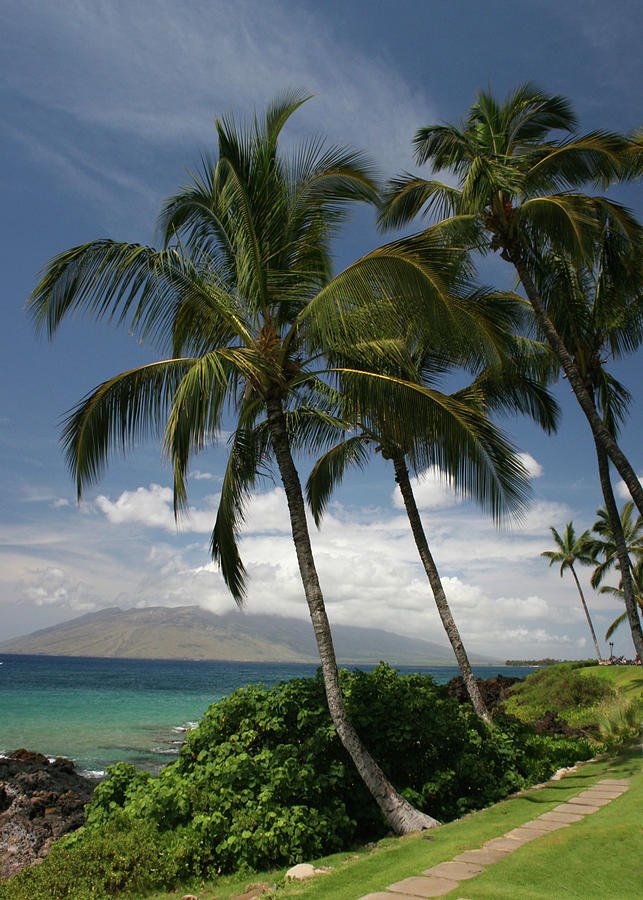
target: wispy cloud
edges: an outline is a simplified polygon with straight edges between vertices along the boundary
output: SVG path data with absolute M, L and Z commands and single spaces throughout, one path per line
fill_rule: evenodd
M 117 0 L 105 5 L 79 0 L 71 4 L 43 4 L 37 0 L 10 0 L 4 23 L 9 25 L 5 62 L 9 97 L 18 108 L 31 103 L 30 129 L 9 127 L 8 135 L 24 144 L 78 188 L 93 192 L 97 202 L 108 181 L 138 194 L 145 189 L 151 145 L 156 155 L 192 146 L 194 153 L 213 144 L 213 116 L 233 111 L 247 116 L 287 89 L 302 89 L 316 96 L 293 121 L 286 138 L 292 142 L 310 134 L 327 134 L 331 141 L 369 150 L 388 174 L 411 163 L 411 139 L 418 126 L 436 117 L 431 104 L 376 52 L 368 53 L 349 43 L 322 13 L 288 3 L 242 0 L 232 5 L 221 0 L 177 4 L 156 0 L 153 15 L 142 16 L 140 5 Z M 51 114 L 70 120 L 69 145 L 51 148 L 47 119 Z M 27 40 L 41 65 L 26 65 L 21 49 Z M 132 148 L 124 163 L 123 143 Z M 198 160 L 185 158 L 186 166 Z

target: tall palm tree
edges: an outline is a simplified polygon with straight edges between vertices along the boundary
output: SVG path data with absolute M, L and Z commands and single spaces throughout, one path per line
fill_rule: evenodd
M 597 520 L 591 528 L 594 536 L 592 549 L 596 558 L 603 557 L 603 561 L 595 568 L 591 578 L 592 587 L 596 588 L 600 585 L 608 571 L 614 567 L 619 568 L 619 558 L 611 520 L 606 509 L 602 508 L 597 511 Z M 619 516 L 629 562 L 629 568 L 633 572 L 635 566 L 643 557 L 643 517 L 634 515 L 634 504 L 628 500 L 620 511 Z
M 632 580 L 634 587 L 635 598 L 638 606 L 643 614 L 643 557 L 632 565 Z M 605 634 L 605 640 L 609 640 L 617 629 L 628 617 L 628 611 L 626 610 L 617 617 L 609 626 Z M 600 588 L 600 593 L 608 594 L 618 598 L 624 602 L 624 594 L 622 586 L 617 588 L 609 585 L 605 585 Z
M 535 270 L 535 279 L 550 317 L 570 352 L 590 399 L 610 434 L 617 438 L 631 398 L 627 388 L 615 378 L 607 368 L 608 361 L 637 349 L 643 340 L 643 263 L 641 254 L 634 250 L 610 216 L 599 216 L 601 231 L 591 256 L 576 264 L 554 253 L 542 258 Z M 600 483 L 605 505 L 605 518 L 599 523 L 608 528 L 613 544 L 610 561 L 618 560 L 622 573 L 621 584 L 634 645 L 639 654 L 643 654 L 643 635 L 630 572 L 629 553 L 624 528 L 630 525 L 619 514 L 610 476 L 609 458 L 604 448 L 594 436 Z
M 401 833 L 437 824 L 434 818 L 415 809 L 391 786 L 356 734 L 344 708 L 331 634 L 311 548 L 302 492 L 291 449 L 299 443 L 321 448 L 337 424 L 311 401 L 329 388 L 348 347 L 359 344 L 353 355 L 369 362 L 371 371 L 388 356 L 388 342 L 375 340 L 377 320 L 400 314 L 399 297 L 404 299 L 404 316 L 433 319 L 436 328 L 465 317 L 474 331 L 477 314 L 443 289 L 457 253 L 445 246 L 443 236 L 393 242 L 365 256 L 333 279 L 329 246 L 352 201 L 374 202 L 377 192 L 370 167 L 361 155 L 313 141 L 287 159 L 277 152 L 278 139 L 287 120 L 306 98 L 292 95 L 270 106 L 264 120 L 242 129 L 231 118 L 217 119 L 218 159 L 207 159 L 188 185 L 164 203 L 160 217 L 165 249 L 100 240 L 67 250 L 50 263 L 28 303 L 36 323 L 52 336 L 65 316 L 80 309 L 127 325 L 142 338 L 154 340 L 166 354 L 160 361 L 122 373 L 93 389 L 69 415 L 62 436 L 79 495 L 99 478 L 112 451 L 128 451 L 142 438 L 158 434 L 173 468 L 175 514 L 187 507 L 186 479 L 191 456 L 215 442 L 225 410 L 230 409 L 238 420 L 224 481 L 210 548 L 236 601 L 243 601 L 246 574 L 235 541 L 243 521 L 244 503 L 268 459 L 274 459 L 284 487 L 301 578 L 319 650 L 329 708 L 337 733 L 394 831 Z M 415 398 L 431 393 L 419 385 L 398 400 L 410 418 L 415 415 Z M 362 382 L 370 373 L 354 373 Z
M 569 569 L 575 582 L 595 647 L 597 658 L 600 663 L 602 659 L 597 639 L 582 589 L 573 564 L 578 562 L 584 565 L 591 565 L 594 560 L 592 552 L 592 544 L 589 531 L 584 532 L 577 538 L 572 522 L 568 522 L 562 537 L 554 527 L 550 528 L 556 545 L 558 549 L 541 552 L 541 556 L 548 559 L 550 567 L 555 563 L 560 563 L 560 573 L 561 579 L 565 570 Z
M 531 84 L 521 85 L 500 104 L 490 93 L 480 91 L 463 124 L 434 125 L 419 129 L 414 139 L 417 163 L 431 163 L 435 171 L 449 170 L 458 178 L 458 187 L 405 174 L 392 181 L 380 222 L 389 227 L 407 222 L 421 212 L 450 217 L 453 229 L 484 252 L 497 250 L 516 270 L 542 332 L 556 356 L 589 423 L 596 442 L 616 466 L 638 508 L 643 515 L 643 488 L 634 470 L 598 412 L 574 358 L 549 315 L 537 283 L 537 266 L 547 253 L 556 252 L 578 260 L 588 256 L 599 234 L 605 212 L 640 254 L 642 230 L 626 209 L 602 197 L 579 193 L 578 189 L 589 183 L 607 183 L 639 171 L 635 143 L 620 135 L 599 130 L 577 137 L 575 117 L 566 98 L 546 95 Z
M 473 497 L 496 518 L 521 508 L 527 494 L 526 471 L 504 436 L 489 420 L 487 414 L 490 408 L 508 407 L 530 413 L 548 430 L 555 427 L 557 407 L 539 383 L 533 382 L 506 359 L 498 372 L 488 368 L 468 387 L 450 395 L 440 392 L 435 386 L 439 377 L 458 362 L 421 344 L 409 352 L 414 372 L 406 371 L 406 377 L 430 389 L 417 402 L 417 421 L 410 421 L 408 416 L 396 414 L 399 406 L 389 383 L 385 381 L 377 397 L 372 391 L 351 409 L 352 398 L 344 396 L 342 414 L 353 425 L 351 435 L 339 442 L 318 460 L 308 480 L 307 497 L 318 526 L 331 494 L 349 466 L 365 466 L 370 447 L 392 462 L 415 542 L 443 625 L 452 647 L 474 710 L 489 725 L 492 717 L 481 695 L 461 636 L 448 603 L 436 563 L 430 550 L 409 477 L 409 465 L 416 474 L 432 466 L 438 466 L 453 489 Z

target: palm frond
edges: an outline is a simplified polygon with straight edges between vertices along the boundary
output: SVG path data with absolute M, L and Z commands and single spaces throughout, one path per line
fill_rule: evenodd
M 125 372 L 103 383 L 85 397 L 65 418 L 61 441 L 66 452 L 67 463 L 76 483 L 77 494 L 80 499 L 85 488 L 96 483 L 104 470 L 110 453 L 114 451 L 128 452 L 139 442 L 162 433 L 164 423 L 179 384 L 194 361 L 181 359 L 158 362 Z
M 333 490 L 342 479 L 349 467 L 365 468 L 368 461 L 368 450 L 365 439 L 361 434 L 346 439 L 332 448 L 319 459 L 310 473 L 306 486 L 306 497 L 316 524 L 319 528 L 325 510 Z
M 219 563 L 224 581 L 239 606 L 243 605 L 246 589 L 246 570 L 239 554 L 237 539 L 244 521 L 245 505 L 265 461 L 266 447 L 257 438 L 257 433 L 254 428 L 242 427 L 234 433 L 222 484 L 217 514 L 211 537 L 210 548 L 213 560 Z

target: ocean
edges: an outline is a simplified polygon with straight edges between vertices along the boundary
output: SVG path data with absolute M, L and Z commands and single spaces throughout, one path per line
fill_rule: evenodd
M 246 684 L 261 682 L 267 686 L 296 677 L 312 677 L 317 667 L 313 664 L 249 663 L 212 661 L 148 660 L 3 655 L 0 659 L 0 757 L 22 747 L 43 753 L 51 758 L 62 756 L 73 759 L 82 773 L 101 776 L 108 766 L 123 760 L 154 773 L 176 757 L 187 730 L 195 726 L 210 704 Z M 460 673 L 456 666 L 427 667 L 397 666 L 400 672 L 419 672 L 432 675 L 438 683 L 445 683 Z M 501 666 L 478 666 L 473 668 L 477 677 L 488 678 L 500 674 L 524 677 L 533 669 Z

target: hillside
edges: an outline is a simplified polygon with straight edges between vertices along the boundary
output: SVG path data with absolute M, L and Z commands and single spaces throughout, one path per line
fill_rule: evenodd
M 176 608 L 157 607 L 122 610 L 116 607 L 84 615 L 67 622 L 0 643 L 0 652 L 27 654 L 137 658 L 202 659 L 240 661 L 318 662 L 312 627 L 309 621 L 247 614 L 235 611 L 220 616 L 193 606 Z M 401 664 L 456 664 L 449 645 L 404 637 L 376 629 L 336 625 L 332 630 L 339 662 L 377 662 L 381 660 Z

